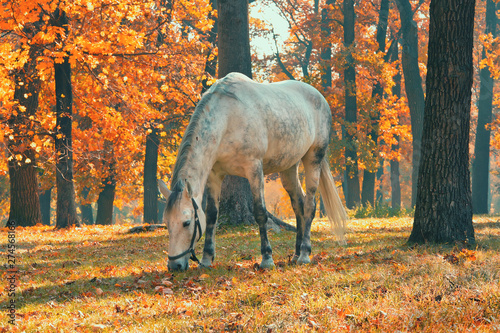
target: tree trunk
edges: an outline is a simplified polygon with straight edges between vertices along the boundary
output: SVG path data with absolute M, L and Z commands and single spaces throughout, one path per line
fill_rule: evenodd
M 73 159 L 72 136 L 72 100 L 71 69 L 68 56 L 65 56 L 61 64 L 57 58 L 54 65 L 55 71 L 56 112 L 56 135 L 55 139 L 56 163 L 57 208 L 56 213 L 56 228 L 66 228 L 74 225 L 80 226 L 76 211 L 75 192 L 73 178 Z M 57 9 L 54 14 L 55 26 L 64 28 L 67 32 L 68 21 L 65 12 L 61 11 Z
M 377 27 L 376 39 L 378 44 L 378 51 L 385 54 L 387 29 L 389 9 L 389 0 L 382 0 L 381 3 L 379 13 L 379 21 Z M 375 182 L 377 173 L 380 168 L 371 170 L 365 169 L 363 174 L 362 191 L 362 204 L 365 206 L 369 204 L 373 207 L 375 206 Z M 379 134 L 378 124 L 380 117 L 378 109 L 378 104 L 379 104 L 383 94 L 383 88 L 380 82 L 376 82 L 373 88 L 372 95 L 375 107 L 371 114 L 371 129 L 370 133 L 371 139 L 375 144 L 376 148 Z M 378 152 L 375 150 L 372 157 L 378 161 L 380 158 Z
M 42 223 L 44 225 L 50 226 L 51 211 L 51 201 L 52 187 L 48 189 L 40 192 L 39 195 L 40 207 L 41 211 Z
M 489 164 L 490 142 L 490 131 L 485 126 L 492 121 L 492 106 L 494 83 L 488 66 L 481 69 L 480 76 L 480 94 L 478 104 L 478 119 L 474 152 L 474 158 L 472 166 L 472 200 L 473 212 L 476 214 L 489 214 L 488 196 L 490 192 L 489 187 Z M 496 14 L 496 3 L 492 0 L 487 0 L 486 9 L 486 25 L 485 34 L 491 34 L 494 39 L 496 36 L 496 28 L 498 20 Z M 486 58 L 486 53 L 483 48 L 482 59 Z
M 221 78 L 231 72 L 240 72 L 252 78 L 249 36 L 248 13 L 248 0 L 217 0 L 218 18 L 218 58 L 219 62 L 218 77 Z M 252 197 L 248 180 L 235 176 L 226 176 L 223 182 L 219 207 L 219 220 L 224 223 L 236 224 L 241 223 L 254 223 Z
M 401 197 L 400 174 L 400 167 L 399 160 L 393 158 L 390 162 L 390 167 L 391 173 L 390 177 L 391 183 L 391 207 L 394 209 L 401 209 Z M 395 84 L 392 89 L 392 93 L 400 100 L 401 96 L 401 73 L 398 65 L 398 72 L 393 78 Z M 391 57 L 390 61 L 394 62 L 398 61 L 399 53 L 398 42 L 394 41 L 395 45 L 391 53 Z M 396 136 L 397 144 L 392 145 L 392 150 L 395 151 L 399 150 L 399 136 Z
M 15 71 L 14 76 L 15 83 L 14 98 L 16 105 L 13 113 L 8 120 L 8 124 L 13 134 L 7 135 L 8 163 L 10 186 L 10 202 L 9 221 L 15 221 L 16 226 L 32 226 L 42 222 L 38 189 L 38 178 L 35 159 L 35 152 L 30 146 L 34 136 L 30 132 L 35 124 L 28 118 L 35 115 L 38 108 L 38 101 L 40 85 L 36 68 L 38 51 L 33 44 L 29 50 L 29 58 L 22 68 Z
M 344 44 L 348 52 L 346 61 L 348 66 L 344 69 L 345 92 L 345 120 L 346 128 L 345 132 L 346 150 L 345 154 L 346 162 L 346 205 L 349 209 L 353 209 L 360 204 L 360 186 L 358 172 L 357 149 L 355 137 L 355 125 L 357 121 L 356 81 L 356 75 L 354 62 L 350 48 L 353 46 L 355 37 L 354 31 L 355 17 L 353 0 L 344 0 Z
M 115 193 L 116 184 L 115 169 L 113 162 L 109 168 L 109 172 L 108 176 L 103 180 L 103 186 L 98 198 L 97 205 L 97 213 L 95 223 L 97 225 L 113 225 L 113 209 Z
M 333 4 L 336 0 L 326 0 L 325 7 L 321 11 L 321 40 L 322 44 L 320 56 L 321 58 L 321 80 L 322 86 L 325 91 L 332 86 L 332 79 L 331 58 L 332 54 L 331 47 L 332 47 L 330 39 L 331 37 L 331 21 L 329 10 L 329 6 Z
M 251 59 L 250 52 L 249 33 L 248 0 L 217 0 L 218 16 L 218 42 L 219 70 L 218 77 L 221 78 L 232 72 L 239 72 L 246 75 L 252 79 Z
M 166 201 L 164 200 L 158 200 L 158 221 L 161 223 L 163 223 L 163 213 L 165 209 L 166 203 Z
M 208 52 L 205 64 L 205 73 L 209 74 L 210 76 L 214 78 L 216 77 L 217 63 L 217 53 L 215 52 L 217 45 L 218 24 L 218 20 L 217 15 L 212 15 L 212 13 L 208 16 L 215 21 L 209 33 L 208 42 L 211 47 Z M 210 88 L 209 81 L 208 77 L 202 80 L 202 94 Z M 211 0 L 210 2 L 213 10 L 217 10 L 217 0 Z
M 418 27 L 416 23 L 413 19 L 413 13 L 409 0 L 396 0 L 397 5 L 400 13 L 402 36 L 402 61 L 403 73 L 405 80 L 405 89 L 408 101 L 410 112 L 413 141 L 412 182 L 412 206 L 414 206 L 416 199 L 418 172 L 421 156 L 421 142 L 425 102 L 421 76 L 420 75 L 418 59 Z
M 143 185 L 143 223 L 156 224 L 159 222 L 158 205 L 159 196 L 157 175 L 158 169 L 158 156 L 160 140 L 159 139 L 159 131 L 156 127 L 158 120 L 152 119 L 149 124 L 151 131 L 146 137 L 145 158 L 144 162 Z M 162 0 L 159 4 L 159 10 L 163 11 L 167 14 L 166 22 L 171 22 L 172 16 L 172 9 L 173 1 L 169 0 Z M 161 47 L 164 43 L 164 33 L 161 28 L 157 28 L 157 34 L 156 46 Z M 110 214 L 112 214 L 114 196 L 115 188 L 113 187 L 112 192 L 113 200 L 111 200 L 111 210 Z M 164 24 L 163 19 L 158 18 L 157 22 L 159 27 Z M 111 189 L 108 189 L 108 196 L 111 196 Z M 158 105 L 156 107 L 160 110 L 162 106 Z M 156 70 L 161 71 L 161 67 Z M 111 219 L 109 224 L 113 223 Z
M 392 195 L 391 196 L 391 207 L 394 209 L 401 209 L 401 197 L 400 174 L 400 170 L 399 161 L 397 160 L 390 160 L 390 166 L 391 174 L 390 172 L 391 191 Z
M 42 222 L 38 192 L 37 170 L 33 166 L 23 165 L 19 165 L 15 159 L 9 162 L 10 192 L 10 204 L 9 221 L 15 221 L 15 226 L 32 226 Z M 28 159 L 31 154 L 27 151 L 24 154 Z M 24 164 L 24 161 L 19 162 Z
M 144 166 L 144 223 L 154 224 L 158 224 L 158 193 L 157 172 L 158 156 L 159 142 L 158 129 L 153 128 L 151 133 L 146 136 L 146 148 Z
M 90 192 L 90 188 L 86 187 L 83 188 L 82 195 L 83 203 L 80 204 L 81 215 L 81 219 L 82 223 L 88 225 L 93 225 L 94 223 L 92 204 L 87 201 L 89 192 Z
M 430 19 L 427 74 L 426 84 L 427 94 L 422 142 L 423 142 L 422 159 L 419 173 L 417 198 L 414 223 L 409 241 L 420 243 L 428 242 L 439 243 L 462 242 L 475 243 L 472 221 L 472 212 L 469 167 L 469 136 L 471 93 L 473 73 L 472 53 L 473 47 L 474 19 L 475 0 L 458 0 L 440 1 L 432 0 L 430 6 Z
M 376 191 L 375 202 L 375 206 L 383 202 L 383 193 L 382 184 L 381 180 L 384 175 L 384 161 L 385 160 L 381 159 L 376 174 L 376 181 L 379 181 L 380 185 L 380 186 L 377 187 Z

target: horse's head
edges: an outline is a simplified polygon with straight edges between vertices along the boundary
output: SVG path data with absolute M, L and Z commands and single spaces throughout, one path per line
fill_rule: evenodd
M 194 256 L 194 247 L 203 234 L 206 226 L 206 220 L 205 215 L 197 201 L 192 196 L 189 184 L 179 183 L 170 191 L 165 184 L 160 179 L 159 184 L 160 191 L 167 200 L 167 202 L 163 216 L 163 222 L 166 223 L 169 232 L 168 261 L 168 266 L 169 270 L 186 270 L 189 266 L 189 259 Z

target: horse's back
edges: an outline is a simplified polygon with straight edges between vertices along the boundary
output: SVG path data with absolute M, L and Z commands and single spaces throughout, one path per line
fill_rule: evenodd
M 265 173 L 281 171 L 295 164 L 313 147 L 324 147 L 328 144 L 331 119 L 329 106 L 321 94 L 314 87 L 298 81 L 284 81 L 276 83 L 265 84 L 254 82 L 242 74 L 232 73 L 219 81 L 213 92 L 218 95 L 218 106 L 221 112 L 227 119 L 226 132 L 221 143 L 220 154 L 225 163 L 235 163 L 234 159 L 262 159 Z
M 330 129 L 331 117 L 329 105 L 319 91 L 313 87 L 303 82 L 291 80 L 272 83 L 258 83 L 239 73 L 230 73 L 222 80 L 218 90 L 231 99 L 238 101 L 240 103 L 231 103 L 234 107 L 229 116 L 240 122 L 249 119 L 257 126 L 264 125 L 270 132 L 279 133 L 282 126 L 294 128 L 285 128 L 283 132 L 303 134 L 308 130 L 312 136 L 316 130 L 326 127 Z

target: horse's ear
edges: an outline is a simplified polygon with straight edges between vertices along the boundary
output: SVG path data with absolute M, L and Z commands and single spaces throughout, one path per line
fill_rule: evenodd
M 185 179 L 185 184 L 184 188 L 183 193 L 184 198 L 188 200 L 191 200 L 192 196 L 192 189 L 190 183 L 186 180 Z
M 168 198 L 172 192 L 168 189 L 167 185 L 160 179 L 158 181 L 158 187 L 161 194 L 167 199 L 169 199 Z

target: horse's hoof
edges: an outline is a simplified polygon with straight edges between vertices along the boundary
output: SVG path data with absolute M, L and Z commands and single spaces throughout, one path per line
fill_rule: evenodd
M 302 256 L 302 255 L 296 260 L 297 264 L 309 264 L 311 261 L 309 257 L 309 256 L 306 255 Z
M 299 256 L 297 255 L 295 253 L 291 259 L 291 263 L 293 264 L 296 264 L 298 260 Z
M 262 269 L 275 269 L 276 267 L 272 259 L 268 260 L 263 260 L 260 265 L 259 267 Z
M 211 269 L 212 267 L 212 262 L 210 261 L 206 261 L 206 262 L 202 260 L 199 265 L 198 267 L 201 269 Z

